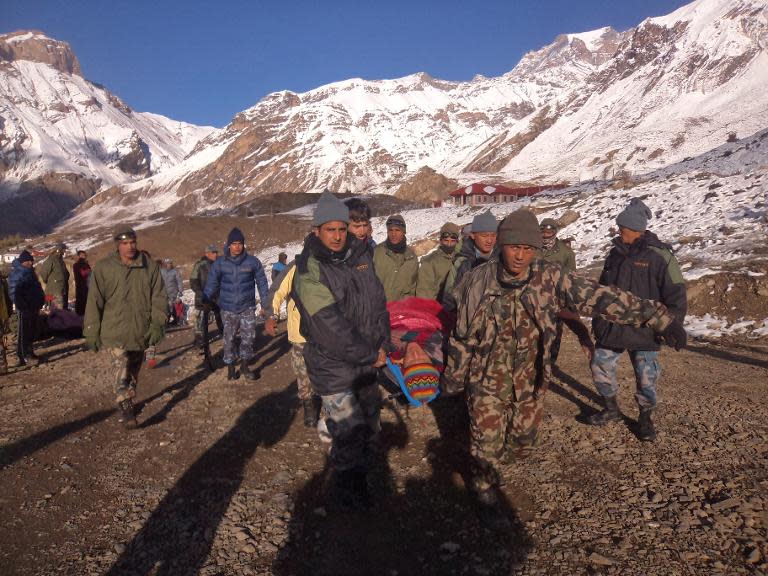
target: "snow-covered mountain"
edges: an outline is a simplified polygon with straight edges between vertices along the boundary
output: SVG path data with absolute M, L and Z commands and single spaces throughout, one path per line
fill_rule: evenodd
M 768 54 L 768 8 L 766 0 L 698 0 L 666 16 L 647 19 L 635 28 L 621 33 L 608 28 L 585 33 L 561 35 L 550 45 L 526 55 L 511 72 L 497 78 L 478 77 L 468 82 L 446 82 L 422 73 L 394 80 L 346 80 L 300 94 L 285 91 L 269 95 L 200 142 L 191 156 L 173 168 L 142 181 L 102 192 L 86 204 L 121 214 L 120 206 L 135 208 L 140 199 L 143 213 L 194 211 L 229 206 L 266 192 L 289 191 L 350 190 L 354 192 L 394 192 L 426 166 L 462 183 L 480 180 L 504 181 L 573 182 L 647 172 L 712 149 L 727 140 L 752 134 L 768 125 Z
M 0 229 L 5 233 L 21 230 L 42 230 L 59 219 L 68 209 L 94 193 L 105 188 L 138 180 L 178 164 L 192 149 L 199 140 L 213 131 L 213 127 L 202 127 L 172 120 L 156 114 L 136 112 L 105 88 L 83 78 L 79 63 L 69 45 L 34 31 L 21 31 L 0 35 L 0 203 L 5 203 L 0 220 Z

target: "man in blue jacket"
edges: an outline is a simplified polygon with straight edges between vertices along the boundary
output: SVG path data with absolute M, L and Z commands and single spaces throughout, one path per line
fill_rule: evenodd
M 613 240 L 613 246 L 606 260 L 599 280 L 600 284 L 619 287 L 641 298 L 662 302 L 681 324 L 687 312 L 686 287 L 680 268 L 670 246 L 660 241 L 656 235 L 646 229 L 652 212 L 639 198 L 633 198 L 630 203 L 616 218 L 620 235 Z M 596 340 L 596 349 L 591 365 L 594 382 L 604 401 L 605 409 L 589 418 L 593 425 L 602 425 L 622 419 L 616 397 L 618 391 L 617 364 L 624 351 L 628 351 L 635 375 L 637 389 L 636 400 L 640 409 L 637 436 L 641 441 L 653 441 L 657 435 L 651 417 L 656 404 L 656 386 L 660 373 L 659 354 L 660 346 L 657 335 L 650 328 L 620 325 L 601 318 L 595 318 L 592 325 Z
M 17 349 L 18 362 L 21 367 L 29 362 L 37 360 L 32 348 L 39 311 L 44 305 L 45 297 L 42 287 L 33 269 L 34 259 L 30 252 L 24 250 L 12 263 L 12 268 L 9 278 L 9 294 L 17 311 L 18 318 Z
M 248 363 L 254 354 L 256 316 L 255 309 L 256 305 L 255 292 L 257 287 L 261 301 L 265 306 L 268 301 L 268 287 L 266 275 L 260 260 L 246 252 L 244 234 L 237 228 L 233 228 L 229 233 L 223 257 L 217 258 L 211 268 L 205 287 L 203 301 L 205 305 L 210 305 L 217 295 L 223 323 L 224 361 L 228 369 L 227 379 L 232 380 L 239 378 L 235 366 L 238 356 L 241 362 L 240 372 L 247 380 L 256 380 L 256 375 L 248 368 Z M 235 350 L 235 337 L 240 334 L 239 350 Z

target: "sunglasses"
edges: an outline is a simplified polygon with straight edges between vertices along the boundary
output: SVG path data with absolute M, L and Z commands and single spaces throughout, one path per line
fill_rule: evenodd
M 458 240 L 458 234 L 446 233 L 442 234 L 441 234 L 440 238 L 441 240 L 446 239 L 451 239 Z

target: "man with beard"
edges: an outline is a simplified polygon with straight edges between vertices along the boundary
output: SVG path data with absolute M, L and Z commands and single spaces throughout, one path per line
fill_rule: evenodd
M 419 268 L 416 292 L 416 296 L 420 298 L 442 300 L 447 278 L 452 268 L 455 251 L 459 235 L 459 228 L 455 223 L 444 223 L 440 230 L 439 244 L 436 250 L 422 259 Z
M 91 267 L 87 260 L 86 252 L 82 250 L 78 250 L 77 255 L 77 260 L 73 266 L 73 271 L 75 287 L 75 311 L 80 316 L 84 316 L 88 293 L 88 283 L 91 272 Z
M 505 218 L 498 229 L 500 256 L 468 273 L 459 289 L 457 322 L 449 341 L 446 366 L 442 381 L 446 394 L 457 394 L 466 387 L 470 418 L 473 488 L 484 511 L 492 514 L 498 499 L 499 467 L 506 462 L 529 455 L 535 445 L 543 412 L 544 396 L 551 378 L 550 352 L 558 312 L 563 308 L 589 316 L 600 315 L 618 324 L 641 327 L 661 335 L 668 344 L 678 349 L 685 345 L 686 335 L 681 323 L 663 304 L 649 300 L 642 300 L 613 286 L 601 286 L 597 282 L 565 272 L 561 268 L 536 259 L 537 250 L 541 248 L 541 234 L 534 213 L 519 209 Z
M 130 227 L 120 226 L 115 233 L 116 252 L 96 263 L 93 268 L 85 314 L 83 334 L 87 348 L 94 351 L 106 350 L 111 359 L 116 397 L 124 426 L 129 429 L 137 427 L 133 403 L 136 392 L 138 377 L 146 348 L 155 346 L 163 339 L 167 317 L 167 298 L 159 265 L 143 253 L 138 251 L 136 232 Z
M 372 239 L 371 210 L 366 202 L 358 198 L 351 198 L 344 201 L 349 211 L 349 218 L 348 233 L 353 235 L 360 240 L 367 242 L 372 250 L 376 247 L 376 242 Z
M 656 235 L 646 229 L 652 212 L 639 198 L 633 198 L 628 206 L 615 218 L 619 228 L 619 236 L 613 240 L 613 247 L 605 261 L 603 270 L 599 280 L 600 284 L 626 290 L 639 297 L 661 301 L 680 323 L 684 320 L 687 308 L 686 287 L 680 268 L 670 246 L 660 241 Z M 589 418 L 592 424 L 600 426 L 623 418 L 615 398 L 618 391 L 617 364 L 624 351 L 628 351 L 635 375 L 637 389 L 636 398 L 640 411 L 637 437 L 643 441 L 654 441 L 656 433 L 651 417 L 656 404 L 656 385 L 660 374 L 659 355 L 660 345 L 656 334 L 646 327 L 623 326 L 610 319 L 595 318 L 592 325 L 596 340 L 596 350 L 591 366 L 595 384 L 604 401 L 605 409 Z
M 369 454 L 380 430 L 380 396 L 376 380 L 377 368 L 385 365 L 390 326 L 384 290 L 374 271 L 371 252 L 367 244 L 347 232 L 349 212 L 346 206 L 326 190 L 318 201 L 313 220 L 314 232 L 307 237 L 302 253 L 298 260 L 294 282 L 293 296 L 301 317 L 301 333 L 306 339 L 304 357 L 312 389 L 320 396 L 327 417 L 325 422 L 332 439 L 330 458 L 331 477 L 337 497 L 342 505 L 367 506 L 369 499 L 366 476 Z
M 373 258 L 376 274 L 384 287 L 387 302 L 397 301 L 415 295 L 418 273 L 419 262 L 413 250 L 407 246 L 405 221 L 401 215 L 397 214 L 388 218 L 386 222 L 387 240 L 375 248 Z

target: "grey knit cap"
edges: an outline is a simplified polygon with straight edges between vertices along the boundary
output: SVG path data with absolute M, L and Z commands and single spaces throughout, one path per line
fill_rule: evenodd
M 349 223 L 349 211 L 346 205 L 334 196 L 327 188 L 320 196 L 317 202 L 312 223 L 313 226 L 320 226 L 326 222 L 339 221 Z
M 496 233 L 498 229 L 498 222 L 490 210 L 485 212 L 474 217 L 471 226 L 471 232 L 474 233 L 488 233 L 486 232 Z
M 520 209 L 506 216 L 499 226 L 497 242 L 500 246 L 505 245 L 526 245 L 538 248 L 542 248 L 542 240 L 538 222 L 536 217 L 530 210 Z
M 216 244 L 210 244 L 206 246 L 205 251 L 207 253 L 218 253 L 218 248 Z
M 643 232 L 647 229 L 648 220 L 653 217 L 651 210 L 638 198 L 631 198 L 629 205 L 616 217 L 616 222 L 619 226 L 639 232 Z

